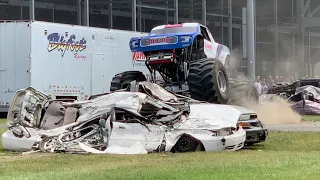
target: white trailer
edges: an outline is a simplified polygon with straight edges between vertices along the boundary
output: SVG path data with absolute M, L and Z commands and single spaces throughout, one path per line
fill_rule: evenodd
M 54 99 L 65 98 L 75 98 L 79 100 L 84 100 L 92 95 L 109 92 L 111 80 L 114 75 L 121 72 L 131 70 L 137 70 L 142 72 L 148 77 L 149 71 L 144 65 L 145 56 L 141 53 L 131 53 L 129 46 L 129 42 L 132 37 L 137 37 L 147 35 L 146 33 L 109 29 L 72 25 L 34 21 L 4 21 L 0 23 L 0 78 L 1 82 L 0 91 L 0 111 L 7 111 L 7 106 L 11 101 L 16 90 L 31 86 L 49 95 Z

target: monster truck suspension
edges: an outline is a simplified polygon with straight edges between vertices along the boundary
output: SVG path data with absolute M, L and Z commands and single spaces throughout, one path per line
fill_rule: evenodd
M 167 50 L 156 51 L 144 52 L 147 59 L 146 65 L 151 73 L 151 78 L 152 82 L 156 82 L 155 76 L 157 71 L 160 74 L 164 81 L 164 87 L 172 91 L 177 92 L 181 92 L 188 91 L 188 86 L 186 83 L 188 75 L 189 65 L 193 62 L 197 60 L 205 57 L 203 50 L 203 39 L 199 36 L 194 39 L 193 44 L 188 47 L 183 48 L 179 49 Z

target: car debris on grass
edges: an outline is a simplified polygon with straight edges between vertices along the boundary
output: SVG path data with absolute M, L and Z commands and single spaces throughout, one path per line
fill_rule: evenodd
M 286 100 L 291 106 L 293 110 L 301 115 L 320 115 L 320 78 L 307 78 L 301 79 L 296 81 L 292 83 L 279 83 L 275 85 L 268 90 L 266 94 L 263 95 L 259 98 L 263 101 L 271 101 L 275 100 L 275 97 L 279 97 Z

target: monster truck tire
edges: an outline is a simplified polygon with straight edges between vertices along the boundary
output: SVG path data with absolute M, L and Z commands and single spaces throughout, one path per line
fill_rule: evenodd
M 252 82 L 245 80 L 229 79 L 230 89 L 230 97 L 228 103 L 229 104 L 244 106 L 250 104 L 259 102 L 259 96 L 257 91 Z
M 197 100 L 210 102 L 211 103 L 218 103 L 223 104 L 227 103 L 230 94 L 229 89 L 229 82 L 226 71 L 223 65 L 219 60 L 210 58 L 204 58 L 190 64 L 189 72 L 188 77 L 188 82 L 190 94 L 192 98 Z
M 111 92 L 118 90 L 123 89 L 128 87 L 132 81 L 136 80 L 138 82 L 142 81 L 146 81 L 146 78 L 142 72 L 138 71 L 126 71 L 115 75 L 112 79 L 110 89 Z

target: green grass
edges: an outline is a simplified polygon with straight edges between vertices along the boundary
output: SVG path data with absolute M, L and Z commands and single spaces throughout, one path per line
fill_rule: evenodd
M 305 115 L 307 116 L 302 116 L 302 118 L 304 121 L 311 122 L 320 122 L 320 116 L 312 115 Z
M 0 120 L 0 124 L 6 124 L 6 119 L 2 118 Z
M 148 180 L 159 179 L 164 180 L 171 179 L 175 180 L 192 179 L 221 179 L 225 180 L 250 179 L 271 179 L 278 180 L 282 179 L 299 180 L 311 180 L 320 178 L 320 142 L 319 133 L 311 132 L 270 132 L 268 139 L 265 143 L 258 144 L 252 147 L 236 152 L 225 152 L 221 153 L 203 152 L 180 154 L 173 154 L 167 153 L 140 155 L 84 155 L 62 154 L 44 154 L 40 153 L 25 155 L 18 154 L 0 155 L 0 179 L 107 179 L 119 179 L 123 180 L 130 179 L 144 179 Z

